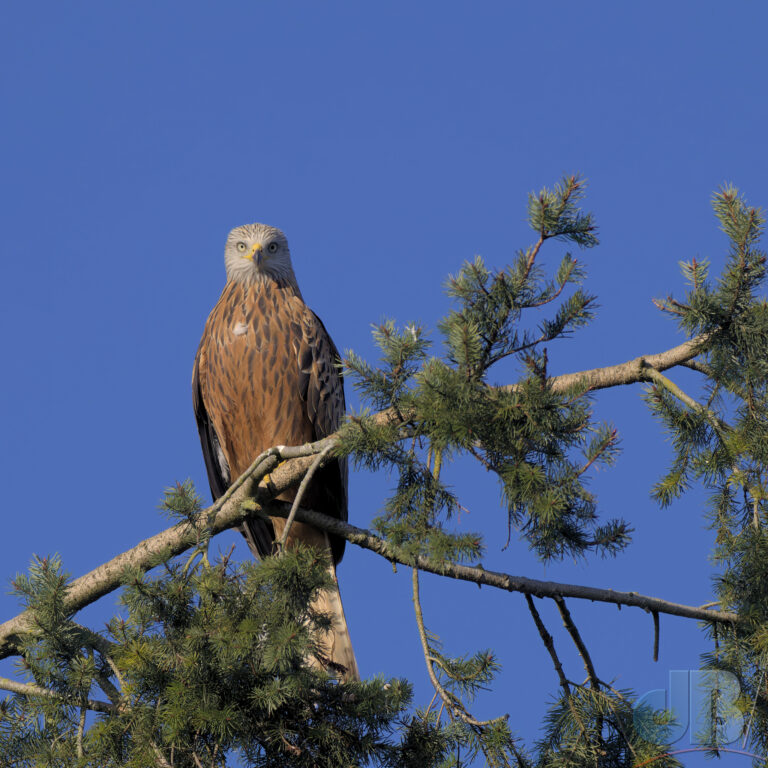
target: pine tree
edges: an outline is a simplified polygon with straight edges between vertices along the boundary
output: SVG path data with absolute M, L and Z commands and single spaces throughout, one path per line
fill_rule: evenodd
M 706 263 L 694 260 L 681 266 L 689 288 L 681 301 L 670 297 L 657 304 L 688 335 L 685 344 L 617 366 L 551 377 L 546 345 L 573 335 L 593 317 L 596 299 L 584 289 L 585 265 L 568 251 L 551 274 L 541 264 L 540 253 L 557 242 L 587 250 L 599 244 L 593 216 L 581 210 L 585 182 L 573 175 L 528 197 L 528 219 L 536 240 L 497 272 L 476 257 L 446 282 L 453 309 L 436 325 L 441 344 L 432 344 L 424 327 L 385 321 L 373 329 L 381 357 L 375 365 L 348 351 L 341 362 L 366 407 L 350 416 L 338 434 L 310 446 L 275 447 L 261 455 L 221 500 L 206 510 L 189 481 L 174 485 L 165 492 L 163 507 L 175 525 L 80 579 L 71 580 L 58 557 L 40 558 L 12 583 L 26 610 L 0 627 L 1 655 L 19 657 L 19 679 L 0 681 L 9 694 L 0 706 L 0 761 L 7 766 L 329 766 L 538 766 L 679 766 L 663 737 L 669 713 L 636 710 L 633 692 L 615 689 L 601 678 L 566 602 L 582 598 L 642 607 L 652 613 L 658 638 L 659 614 L 671 613 L 702 621 L 713 641 L 706 665 L 736 675 L 743 694 L 733 705 L 745 715 L 746 739 L 756 754 L 768 756 L 768 542 L 766 538 L 768 487 L 768 307 L 759 294 L 766 278 L 765 256 L 759 247 L 765 217 L 727 186 L 713 196 L 714 212 L 731 245 L 724 270 L 713 282 Z M 709 516 L 720 573 L 714 585 L 718 610 L 675 605 L 661 598 L 511 577 L 479 567 L 485 543 L 458 520 L 461 503 L 450 483 L 460 459 L 479 461 L 502 492 L 499 525 L 509 538 L 515 530 L 544 562 L 569 557 L 620 556 L 633 533 L 628 521 L 602 519 L 588 480 L 598 466 L 610 466 L 620 448 L 617 430 L 593 417 L 595 391 L 631 382 L 643 383 L 649 411 L 662 423 L 675 449 L 671 465 L 652 492 L 663 507 L 700 483 L 710 494 Z M 212 538 L 251 515 L 289 515 L 289 507 L 274 498 L 334 455 L 347 455 L 354 467 L 393 473 L 397 486 L 369 532 L 299 507 L 293 514 L 411 570 L 413 604 L 426 671 L 436 693 L 430 703 L 414 702 L 408 681 L 400 679 L 342 682 L 315 664 L 330 617 L 313 610 L 313 595 L 329 587 L 327 565 L 316 551 L 298 546 L 255 564 L 208 556 Z M 492 649 L 455 657 L 427 627 L 419 590 L 422 570 L 523 594 L 560 685 L 537 742 L 517 733 L 504 714 L 482 722 L 471 713 L 475 697 L 492 684 L 500 666 Z M 569 678 L 534 599 L 552 599 L 588 673 L 584 684 Z M 120 587 L 121 612 L 101 632 L 75 622 L 77 610 Z M 713 753 L 723 746 L 724 698 L 714 682 L 708 739 Z M 686 393 L 665 373 L 682 365 L 702 376 L 701 400 Z M 513 362 L 521 375 L 513 382 L 495 382 L 501 361 Z M 654 725 L 651 741 L 642 722 Z

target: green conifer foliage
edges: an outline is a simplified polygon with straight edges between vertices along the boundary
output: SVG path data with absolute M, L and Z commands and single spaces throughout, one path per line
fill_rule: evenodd
M 186 570 L 181 563 L 170 563 L 153 579 L 140 572 L 128 574 L 121 599 L 127 616 L 111 620 L 105 637 L 92 638 L 58 611 L 67 580 L 57 561 L 39 561 L 18 585 L 40 617 L 42 634 L 25 648 L 24 658 L 35 684 L 58 693 L 56 697 L 16 697 L 5 705 L 0 747 L 15 758 L 11 765 L 144 766 L 162 764 L 159 754 L 173 766 L 222 765 L 236 753 L 251 766 L 334 766 L 364 763 L 372 759 L 396 765 L 398 749 L 389 737 L 410 701 L 410 688 L 406 681 L 377 679 L 342 685 L 306 662 L 318 651 L 318 629 L 328 628 L 330 619 L 308 608 L 316 590 L 329 587 L 327 564 L 314 550 L 299 548 L 260 564 L 232 564 L 222 560 L 211 568 L 202 564 Z M 88 708 L 88 696 L 96 685 L 114 697 L 82 728 L 79 715 Z
M 768 702 L 765 672 L 768 659 L 768 546 L 766 536 L 766 471 L 768 456 L 768 401 L 765 396 L 768 379 L 768 306 L 759 292 L 765 288 L 766 256 L 759 246 L 765 222 L 763 211 L 749 206 L 734 187 L 724 186 L 713 196 L 713 210 L 730 244 L 723 274 L 713 283 L 709 278 L 709 263 L 694 260 L 680 265 L 689 288 L 683 302 L 669 297 L 659 305 L 676 318 L 680 327 L 691 336 L 700 336 L 706 341 L 693 367 L 706 376 L 705 402 L 698 402 L 663 377 L 654 377 L 646 395 L 647 402 L 668 431 L 675 453 L 670 471 L 659 482 L 653 492 L 661 504 L 667 504 L 698 482 L 710 492 L 709 520 L 715 535 L 714 557 L 721 570 L 714 583 L 721 607 L 738 613 L 741 621 L 729 626 L 710 625 L 715 648 L 704 658 L 710 667 L 735 673 L 741 687 L 741 698 L 734 704 L 742 710 L 747 731 L 743 741 L 759 754 L 768 752 Z M 715 752 L 725 732 L 722 718 L 714 717 L 707 735 Z
M 349 351 L 344 361 L 354 384 L 374 412 L 385 411 L 398 418 L 390 424 L 365 412 L 352 419 L 342 434 L 342 448 L 360 465 L 373 469 L 389 467 L 400 477 L 396 492 L 386 505 L 386 515 L 377 521 L 377 529 L 396 545 L 416 554 L 454 561 L 477 559 L 483 549 L 479 535 L 451 532 L 445 527 L 457 510 L 458 500 L 428 467 L 427 456 L 434 456 L 445 469 L 455 455 L 470 454 L 500 480 L 509 526 L 517 527 L 544 560 L 595 552 L 612 555 L 629 543 L 630 527 L 621 520 L 598 523 L 595 498 L 585 485 L 587 471 L 595 464 L 609 465 L 617 454 L 617 433 L 610 425 L 594 423 L 587 394 L 580 386 L 558 393 L 547 386 L 547 343 L 570 334 L 592 318 L 595 299 L 580 287 L 585 275 L 583 266 L 567 252 L 551 278 L 535 260 L 545 242 L 556 239 L 587 248 L 598 244 L 593 218 L 579 209 L 585 183 L 577 177 L 566 177 L 556 188 L 529 195 L 529 223 L 538 236 L 536 243 L 518 254 L 506 269 L 493 273 L 478 256 L 447 281 L 446 291 L 456 305 L 439 324 L 445 356 L 429 356 L 432 348 L 422 328 L 412 324 L 399 331 L 391 321 L 374 328 L 374 338 L 381 351 L 380 366 L 374 367 Z M 513 386 L 493 386 L 492 368 L 507 357 L 515 360 L 523 377 Z

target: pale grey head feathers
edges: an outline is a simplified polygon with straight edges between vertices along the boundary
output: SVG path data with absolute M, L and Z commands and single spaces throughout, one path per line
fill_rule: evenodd
M 228 280 L 249 284 L 271 280 L 281 285 L 290 285 L 299 294 L 298 287 L 292 265 L 289 247 L 284 233 L 279 229 L 258 223 L 237 227 L 229 233 L 225 248 L 225 263 Z

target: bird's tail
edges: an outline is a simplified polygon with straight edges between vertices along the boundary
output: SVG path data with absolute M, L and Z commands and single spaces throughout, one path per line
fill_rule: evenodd
M 320 658 L 310 657 L 309 663 L 337 675 L 345 682 L 360 680 L 359 674 L 345 617 L 338 585 L 329 536 L 326 532 L 309 525 L 296 521 L 292 526 L 286 544 L 289 548 L 300 542 L 305 545 L 327 552 L 330 562 L 328 569 L 334 583 L 330 589 L 321 591 L 311 604 L 315 611 L 330 615 L 332 622 L 331 628 L 321 640 Z M 250 547 L 256 557 L 261 557 L 261 552 L 248 525 L 242 528 Z M 273 517 L 274 539 L 278 541 L 284 532 L 285 518 Z
M 332 626 L 321 642 L 324 667 L 330 671 L 339 675 L 344 682 L 356 681 L 360 679 L 355 657 L 348 628 L 345 617 L 334 566 L 330 564 L 329 571 L 333 579 L 334 584 L 331 589 L 322 591 L 313 602 L 313 607 L 316 611 L 325 613 L 331 616 Z

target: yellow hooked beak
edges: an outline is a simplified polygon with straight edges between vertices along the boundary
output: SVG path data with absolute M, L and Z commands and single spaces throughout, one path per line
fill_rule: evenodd
M 263 246 L 259 243 L 254 244 L 249 253 L 248 253 L 243 257 L 252 261 L 256 258 L 257 262 L 260 261 L 261 256 L 263 251 Z M 256 257 L 258 253 L 258 259 Z

